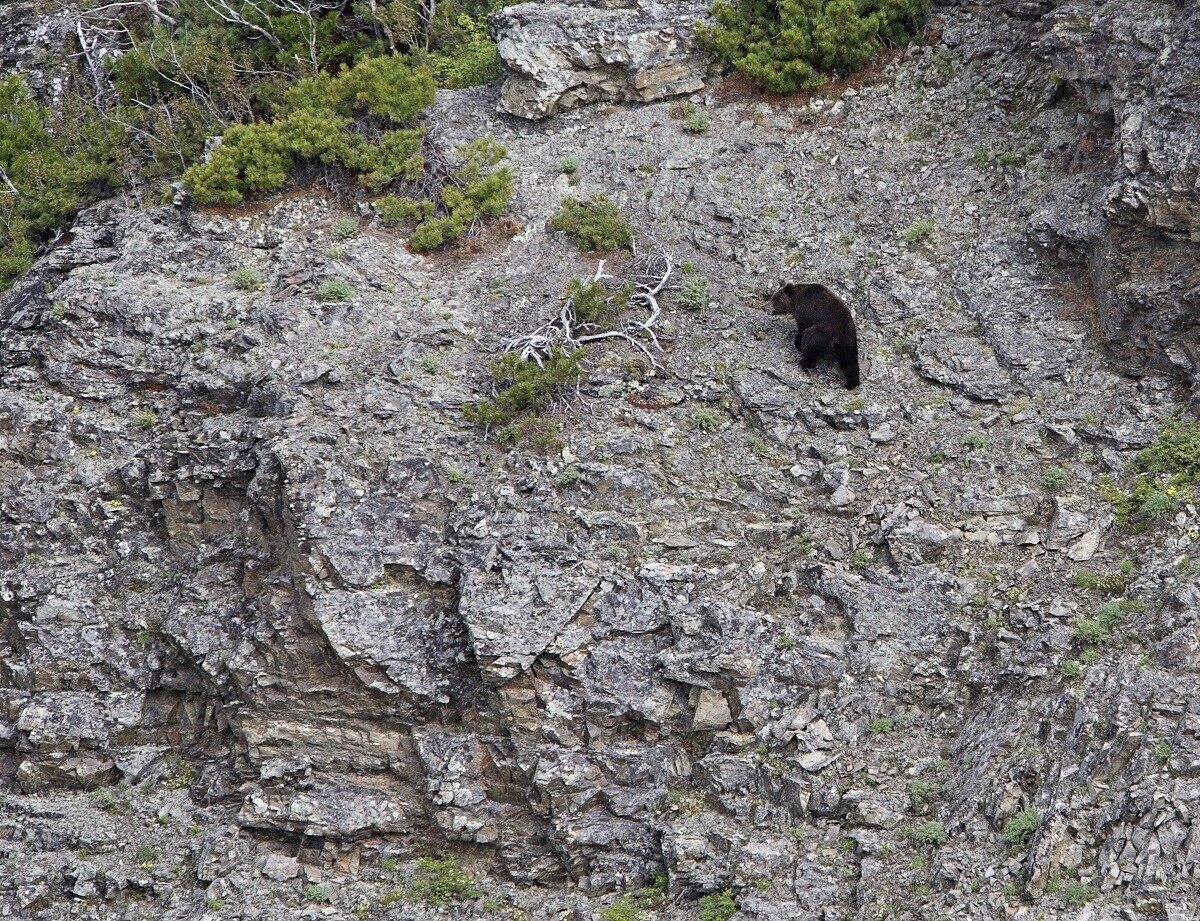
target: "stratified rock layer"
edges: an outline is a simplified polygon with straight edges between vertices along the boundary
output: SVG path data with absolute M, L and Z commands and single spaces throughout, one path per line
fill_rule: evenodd
M 499 104 L 503 111 L 528 119 L 541 119 L 585 104 L 599 102 L 647 102 L 702 89 L 711 58 L 696 43 L 692 24 L 708 10 L 704 2 L 662 3 L 652 0 L 615 4 L 571 3 L 529 3 L 505 8 L 491 15 L 489 25 L 505 69 Z

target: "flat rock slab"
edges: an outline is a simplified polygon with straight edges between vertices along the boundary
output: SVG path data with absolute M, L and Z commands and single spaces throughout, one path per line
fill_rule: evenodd
M 949 333 L 932 333 L 923 337 L 917 349 L 916 359 L 918 369 L 923 376 L 951 387 L 975 399 L 991 401 L 1002 401 L 1012 395 L 1013 387 L 1011 378 L 998 362 L 995 353 L 983 343 L 971 336 Z
M 506 76 L 499 103 L 501 110 L 534 121 L 583 105 L 603 101 L 649 101 L 697 91 L 704 86 L 710 58 L 695 42 L 693 22 L 707 12 L 706 3 L 687 2 L 678 4 L 642 2 L 630 7 L 616 9 L 561 3 L 526 3 L 500 10 L 489 17 L 489 26 L 498 48 Z

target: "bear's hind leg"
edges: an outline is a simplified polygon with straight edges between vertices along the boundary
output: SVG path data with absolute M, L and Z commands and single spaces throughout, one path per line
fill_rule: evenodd
M 816 326 L 810 326 L 801 335 L 798 347 L 801 353 L 801 366 L 807 369 L 814 367 L 822 355 L 830 352 L 828 339 L 823 330 Z

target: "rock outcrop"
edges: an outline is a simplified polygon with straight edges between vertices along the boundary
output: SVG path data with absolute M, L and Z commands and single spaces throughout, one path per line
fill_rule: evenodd
M 1200 9 L 1194 4 L 1158 2 L 1107 3 L 1075 2 L 1061 4 L 1045 21 L 1047 30 L 1040 47 L 1055 69 L 1056 78 L 1074 94 L 1081 111 L 1075 127 L 1077 134 L 1066 154 L 1070 179 L 1056 183 L 1044 206 L 1031 218 L 1031 235 L 1051 251 L 1082 265 L 1094 304 L 1085 295 L 1076 308 L 1093 314 L 1097 331 L 1129 369 L 1170 371 L 1200 386 L 1200 176 Z
M 646 102 L 697 91 L 703 87 L 711 58 L 696 42 L 692 23 L 707 13 L 707 2 L 663 3 L 658 0 L 631 0 L 618 3 L 554 2 L 521 4 L 504 8 L 489 17 L 489 28 L 496 42 L 505 72 L 499 103 L 503 111 L 528 119 L 542 119 L 584 104 L 600 102 Z

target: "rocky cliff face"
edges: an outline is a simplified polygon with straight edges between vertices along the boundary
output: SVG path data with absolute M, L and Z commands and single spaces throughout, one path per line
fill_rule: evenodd
M 494 88 L 445 94 L 432 117 L 445 144 L 491 129 L 511 150 L 521 231 L 453 259 L 413 257 L 396 234 L 367 224 L 345 243 L 330 236 L 343 208 L 316 190 L 235 213 L 96 207 L 0 306 L 0 560 L 0 911 L 15 917 L 590 917 L 665 871 L 672 902 L 656 896 L 654 918 L 695 918 L 695 896 L 727 890 L 744 918 L 1192 918 L 1200 862 L 1199 513 L 1187 502 L 1157 530 L 1135 535 L 1116 529 L 1100 480 L 1118 476 L 1179 407 L 1174 377 L 1125 378 L 1096 339 L 1076 286 L 1028 237 L 1030 221 L 1114 166 L 1085 160 L 1078 112 L 1043 58 L 1025 52 L 1044 33 L 1043 9 L 1015 12 L 942 11 L 942 44 L 914 49 L 867 80 L 783 104 L 697 96 L 713 122 L 706 134 L 686 134 L 667 103 L 570 113 L 534 126 L 496 115 Z M 711 303 L 697 312 L 664 298 L 670 337 L 657 369 L 626 344 L 592 348 L 583 392 L 551 445 L 496 446 L 464 422 L 459 407 L 485 393 L 497 342 L 557 314 L 566 282 L 596 266 L 544 227 L 563 197 L 605 193 L 623 205 L 641 239 L 711 282 Z M 799 369 L 788 323 L 756 308 L 782 278 L 822 278 L 842 292 L 859 316 L 864 385 L 847 394 L 834 368 Z M 480 877 L 483 895 L 443 908 L 415 856 L 444 849 Z M 1107 602 L 1120 610 L 1108 634 L 1083 649 L 1079 626 Z M 336 277 L 354 289 L 347 302 L 320 301 L 317 285 Z M 259 270 L 263 290 L 239 291 L 227 278 L 238 267 Z M 578 187 L 557 169 L 564 155 L 579 157 Z
M 1195 91 L 1200 72 L 1200 9 L 1193 4 L 1153 3 L 1066 3 L 1051 16 L 1041 46 L 1059 78 L 1081 103 L 1076 125 L 1082 130 L 1070 153 L 1074 181 L 1065 182 L 1031 224 L 1038 240 L 1084 267 L 1093 292 L 1096 327 L 1107 345 L 1133 370 L 1154 368 L 1186 376 L 1194 390 L 1200 378 L 1200 161 L 1200 95 Z M 1099 158 L 1105 166 L 1087 170 L 1088 159 Z

